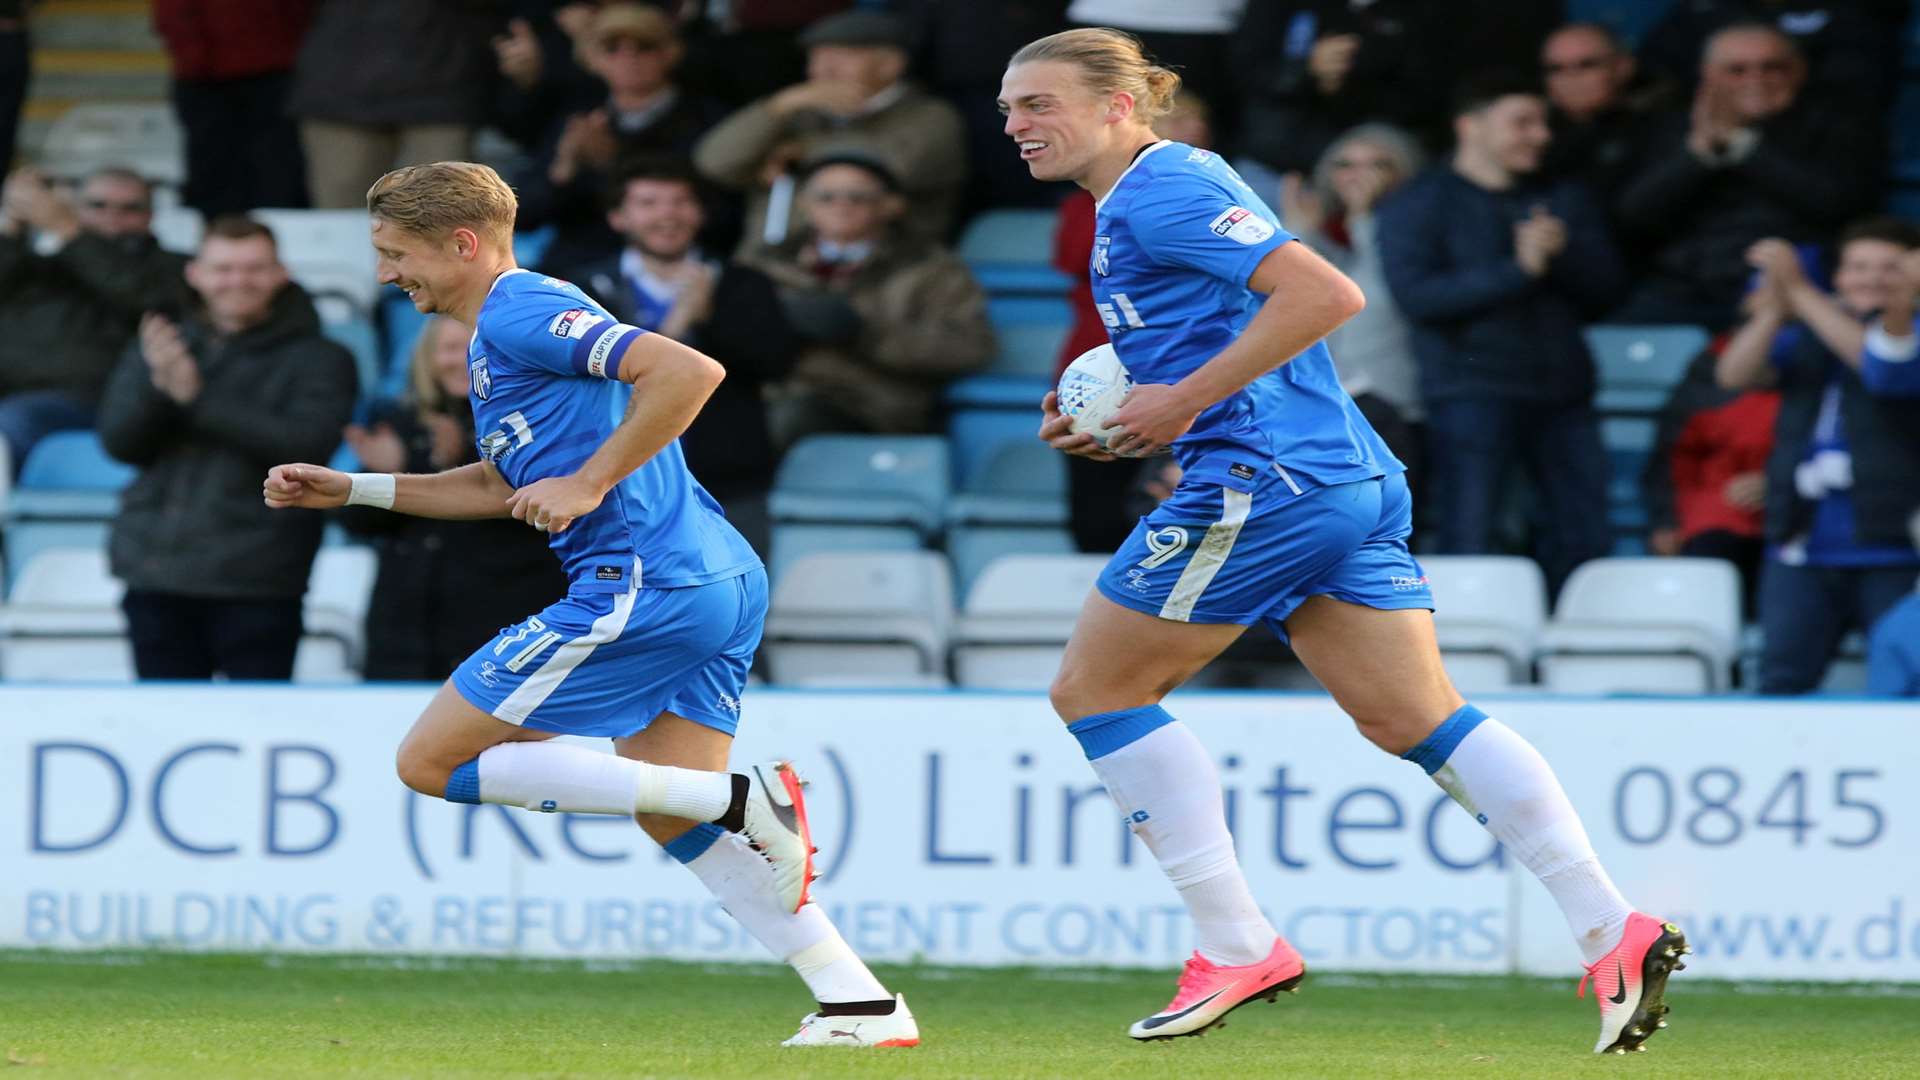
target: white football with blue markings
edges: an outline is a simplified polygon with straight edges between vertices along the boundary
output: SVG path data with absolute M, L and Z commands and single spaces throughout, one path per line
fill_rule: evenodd
M 1108 426 L 1108 418 L 1120 408 L 1133 386 L 1133 381 L 1110 343 L 1103 343 L 1079 355 L 1063 372 L 1056 388 L 1057 406 L 1062 414 L 1072 418 L 1071 431 L 1090 434 L 1102 448 L 1119 430 Z

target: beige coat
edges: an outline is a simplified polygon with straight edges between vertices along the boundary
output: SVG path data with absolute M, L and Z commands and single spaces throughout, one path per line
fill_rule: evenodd
M 852 150 L 867 153 L 889 164 L 898 176 L 911 209 L 903 224 L 909 237 L 930 242 L 945 242 L 953 225 L 967 170 L 962 120 L 952 105 L 908 86 L 897 100 L 875 112 L 846 121 L 815 112 L 800 112 L 784 119 L 776 116 L 765 99 L 746 106 L 709 131 L 694 147 L 694 166 L 713 182 L 748 193 L 747 220 L 741 254 L 759 247 L 769 192 L 763 173 L 776 156 L 796 163 L 826 151 Z
M 858 269 L 825 281 L 814 271 L 811 245 L 793 241 L 745 260 L 769 275 L 782 290 L 832 290 L 842 294 L 863 322 L 861 332 L 849 346 L 812 344 L 801 348 L 787 390 L 822 398 L 862 422 L 867 429 L 885 434 L 930 432 L 942 390 L 953 378 L 985 368 L 997 353 L 997 343 L 987 315 L 985 292 L 959 258 L 945 249 L 923 245 L 882 246 Z

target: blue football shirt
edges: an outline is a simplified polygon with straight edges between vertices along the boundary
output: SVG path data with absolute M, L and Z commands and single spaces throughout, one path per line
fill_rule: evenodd
M 603 443 L 623 419 L 633 390 L 616 376 L 627 345 L 645 331 L 620 323 L 573 284 L 517 269 L 497 278 L 479 313 L 469 351 L 470 396 L 480 453 L 515 489 L 576 471 Z M 677 439 L 614 487 L 599 507 L 549 539 L 577 592 L 625 592 L 637 558 L 645 586 L 676 587 L 702 584 L 743 574 L 759 566 L 759 559 L 688 470 Z
M 1278 217 L 1218 154 L 1166 140 L 1144 150 L 1096 207 L 1096 238 L 1090 260 L 1091 290 L 1115 351 L 1136 383 L 1173 384 L 1204 364 L 1236 340 L 1265 299 L 1246 285 L 1265 255 L 1295 238 L 1279 226 Z M 1340 385 L 1325 343 L 1320 342 L 1199 414 L 1190 431 L 1173 445 L 1173 453 L 1188 476 L 1250 492 L 1257 477 L 1277 464 L 1288 478 L 1330 486 L 1403 470 Z

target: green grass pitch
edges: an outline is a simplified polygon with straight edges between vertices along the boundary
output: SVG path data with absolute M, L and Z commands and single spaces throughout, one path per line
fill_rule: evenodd
M 747 1077 L 788 1080 L 816 1077 L 1142 1077 L 1421 1077 L 1703 1076 L 1920 1077 L 1920 987 L 1737 984 L 1677 976 L 1670 989 L 1674 1023 L 1640 1055 L 1600 1058 L 1585 1052 L 1595 1034 L 1594 1006 L 1574 997 L 1574 980 L 1310 975 L 1301 994 L 1247 1005 L 1206 1037 L 1135 1046 L 1123 1034 L 1128 1021 L 1160 1005 L 1172 990 L 1172 973 L 893 967 L 880 974 L 906 995 L 922 1024 L 923 1045 L 914 1050 L 780 1050 L 810 1001 L 785 968 L 648 962 L 604 964 L 128 953 L 93 955 L 0 952 L 0 1076 L 30 1080 L 55 1077 Z

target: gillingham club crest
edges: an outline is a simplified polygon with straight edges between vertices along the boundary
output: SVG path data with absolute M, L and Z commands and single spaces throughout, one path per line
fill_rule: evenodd
M 1099 276 L 1109 276 L 1109 254 L 1111 243 L 1111 238 L 1107 236 L 1095 236 L 1092 258 L 1092 268 Z
M 479 399 L 484 401 L 489 399 L 491 387 L 491 380 L 486 357 L 483 355 L 470 362 L 470 381 L 473 393 Z

